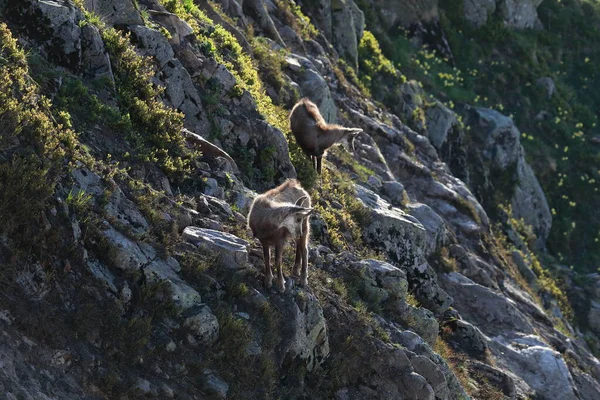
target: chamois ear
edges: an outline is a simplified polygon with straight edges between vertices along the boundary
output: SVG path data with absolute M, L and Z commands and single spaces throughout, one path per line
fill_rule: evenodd
M 305 217 L 311 214 L 314 210 L 313 208 L 308 208 L 304 207 L 294 206 L 295 207 L 290 207 L 290 215 L 298 215 L 302 217 Z
M 303 206 L 304 202 L 308 199 L 308 195 L 307 197 L 306 195 L 301 197 L 296 201 L 295 205 L 298 206 Z

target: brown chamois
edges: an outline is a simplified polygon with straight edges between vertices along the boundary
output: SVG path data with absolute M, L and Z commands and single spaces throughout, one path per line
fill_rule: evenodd
M 296 241 L 296 256 L 293 271 L 293 276 L 298 276 L 302 266 L 300 283 L 302 287 L 307 285 L 309 223 L 309 216 L 313 211 L 309 194 L 303 189 L 297 180 L 291 179 L 279 186 L 256 197 L 252 204 L 248 217 L 248 226 L 252 230 L 254 237 L 258 238 L 262 245 L 265 265 L 265 287 L 271 288 L 273 276 L 270 261 L 270 247 L 275 246 L 275 264 L 277 268 L 277 287 L 280 292 L 285 292 L 285 282 L 281 266 L 284 245 L 289 238 Z
M 290 115 L 290 120 L 291 130 L 295 137 L 298 144 L 310 159 L 314 169 L 321 175 L 322 169 L 322 159 L 326 151 L 332 146 L 345 138 L 350 137 L 351 143 L 358 134 L 362 132 L 362 129 L 356 128 L 348 128 L 333 124 L 328 124 L 321 115 L 317 106 L 307 98 L 302 98 L 293 108 Z

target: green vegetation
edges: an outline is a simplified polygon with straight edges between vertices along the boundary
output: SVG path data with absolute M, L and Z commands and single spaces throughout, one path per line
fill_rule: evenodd
M 326 238 L 319 238 L 326 240 L 332 248 L 338 251 L 347 250 L 366 256 L 370 254 L 369 248 L 363 244 L 361 226 L 366 222 L 367 210 L 358 199 L 351 179 L 346 175 L 335 169 L 324 168 L 323 172 L 320 191 L 312 191 L 313 205 L 326 225 Z
M 52 117 L 50 101 L 39 93 L 38 88 L 28 76 L 29 71 L 25 54 L 18 46 L 6 24 L 0 24 L 0 119 L 3 125 L 0 134 L 0 217 L 1 222 L 0 235 L 9 239 L 17 250 L 25 246 L 24 255 L 34 250 L 39 252 L 40 219 L 54 190 L 55 183 L 58 175 L 64 168 L 64 157 L 73 152 L 77 139 L 75 133 L 69 128 L 54 121 Z

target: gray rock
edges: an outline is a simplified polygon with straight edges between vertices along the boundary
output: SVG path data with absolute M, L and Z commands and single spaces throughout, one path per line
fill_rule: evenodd
M 306 58 L 295 54 L 288 55 L 288 65 L 291 65 L 292 77 L 294 81 L 298 83 L 301 89 L 301 93 L 303 97 L 307 97 L 317 105 L 324 119 L 329 123 L 335 123 L 337 120 L 337 109 L 326 81 L 313 63 Z M 300 70 L 295 66 L 300 64 Z
M 183 238 L 189 242 L 201 248 L 211 251 L 220 255 L 220 262 L 224 267 L 236 269 L 246 267 L 248 260 L 248 256 L 247 247 L 249 243 L 231 234 L 214 230 L 195 227 L 190 226 L 184 229 L 183 234 Z
M 163 27 L 169 31 L 172 38 L 168 39 L 171 44 L 176 45 L 181 44 L 186 37 L 194 34 L 193 28 L 186 22 L 174 14 L 163 11 L 155 12 L 157 11 L 149 11 L 151 18 Z
M 471 126 L 474 144 L 481 153 L 484 161 L 483 174 L 474 170 L 474 175 L 478 175 L 482 184 L 477 187 L 481 197 L 487 198 L 499 190 L 493 186 L 493 180 L 496 175 L 504 176 L 514 182 L 512 196 L 509 200 L 512 207 L 513 215 L 517 218 L 523 218 L 526 224 L 531 225 L 538 239 L 537 246 L 542 247 L 550 231 L 552 220 L 552 216 L 544 193 L 530 166 L 526 162 L 523 148 L 520 143 L 520 133 L 512 120 L 494 110 L 482 108 L 471 108 L 468 113 L 467 124 Z M 504 190 L 511 192 L 509 187 Z
M 358 199 L 370 210 L 370 224 L 364 228 L 363 235 L 367 242 L 386 252 L 394 263 L 404 268 L 416 267 L 422 259 L 426 248 L 426 232 L 424 228 L 418 221 L 401 210 L 393 207 L 375 193 L 361 186 L 356 185 Z
M 88 268 L 92 275 L 103 283 L 105 287 L 114 293 L 117 293 L 117 289 L 115 285 L 115 280 L 114 276 L 103 264 L 96 260 L 89 259 L 86 264 Z
M 328 356 L 330 350 L 326 322 L 323 314 L 323 310 L 317 298 L 311 293 L 300 290 L 293 298 L 287 297 L 282 310 L 286 323 L 282 331 L 281 363 L 289 363 L 297 359 L 301 360 L 309 372 L 323 363 Z
M 139 47 L 147 54 L 153 56 L 157 61 L 160 67 L 164 67 L 166 63 L 174 58 L 174 53 L 172 48 L 166 37 L 160 32 L 158 30 L 149 28 L 143 25 L 138 25 L 129 27 L 133 37 L 137 42 Z
M 186 311 L 184 314 L 185 319 L 183 325 L 191 331 L 197 341 L 203 344 L 212 344 L 218 340 L 219 334 L 219 322 L 207 305 L 200 305 Z
M 427 382 L 432 388 L 435 394 L 435 398 L 440 399 L 448 398 L 449 392 L 445 376 L 437 365 L 427 357 L 417 355 L 409 359 L 416 373 L 424 377 Z
M 600 383 L 588 374 L 573 367 L 571 370 L 578 392 L 578 394 L 582 400 L 591 400 L 600 398 Z
M 442 275 L 441 284 L 454 300 L 453 307 L 457 309 L 463 318 L 478 327 L 485 333 L 489 335 L 496 335 L 506 332 L 514 332 L 533 333 L 533 328 L 525 315 L 520 312 L 512 301 L 502 294 L 489 289 L 476 283 L 456 272 Z
M 537 277 L 533 271 L 525 261 L 525 260 L 520 252 L 516 250 L 511 252 L 511 257 L 513 260 L 522 276 L 526 279 L 527 282 L 531 284 L 537 281 Z
M 396 181 L 384 181 L 382 184 L 383 193 L 391 200 L 392 205 L 399 206 L 403 204 L 406 194 L 404 187 L 400 182 Z
M 426 117 L 426 129 L 428 138 L 434 147 L 439 151 L 441 150 L 447 139 L 449 133 L 457 123 L 456 114 L 437 100 L 433 105 L 427 108 L 425 113 Z
M 556 87 L 554 82 L 552 78 L 548 77 L 542 77 L 542 78 L 537 79 L 536 84 L 546 91 L 547 99 L 551 99 L 554 93 L 555 93 Z
M 350 269 L 358 272 L 362 278 L 361 283 L 363 290 L 367 296 L 370 294 L 381 297 L 377 303 L 384 301 L 388 299 L 393 300 L 404 300 L 408 292 L 408 283 L 406 279 L 406 274 L 403 270 L 383 261 L 375 260 L 361 260 L 350 264 Z
M 590 329 L 598 335 L 600 335 L 600 303 L 596 301 L 591 300 L 590 308 L 587 316 L 588 322 Z
M 168 263 L 160 259 L 156 259 L 146 266 L 143 271 L 147 282 L 152 283 L 164 283 L 169 293 L 170 298 L 182 311 L 198 305 L 201 301 L 201 297 L 199 293 L 186 283 L 185 283 Z
M 485 336 L 478 328 L 463 320 L 458 319 L 447 324 L 452 328 L 452 333 L 448 335 L 447 340 L 451 341 L 457 344 L 464 352 L 477 359 L 484 360 L 487 356 L 488 345 L 487 344 L 488 339 Z
M 204 370 L 204 388 L 208 393 L 213 394 L 216 398 L 221 399 L 226 399 L 229 389 L 229 385 L 212 371 L 210 370 Z
M 333 44 L 340 56 L 348 60 L 352 66 L 356 67 L 358 64 L 358 43 L 354 18 L 354 14 L 352 10 L 353 0 L 331 0 L 331 16 L 333 31 Z
M 86 9 L 93 12 L 101 17 L 107 24 L 114 25 L 142 25 L 145 23 L 136 9 L 132 0 L 104 0 L 100 1 L 96 0 L 85 0 L 85 5 Z
M 115 219 L 120 224 L 130 227 L 135 234 L 142 234 L 147 232 L 149 228 L 148 222 L 133 202 L 127 198 L 122 190 L 118 186 L 110 195 L 108 202 L 105 206 L 104 209 L 107 215 Z
M 419 203 L 410 203 L 405 207 L 408 214 L 414 217 L 425 227 L 427 235 L 427 245 L 425 249 L 425 255 L 428 256 L 437 251 L 437 249 L 444 246 L 447 240 L 446 227 L 443 219 L 427 205 Z
M 82 65 L 82 71 L 85 76 L 93 78 L 106 77 L 114 84 L 114 78 L 112 73 L 112 69 L 109 57 L 104 46 L 104 43 L 98 29 L 94 25 L 87 24 L 81 27 Z
M 109 248 L 106 255 L 107 257 L 115 267 L 127 273 L 131 273 L 132 274 L 137 272 L 150 261 L 149 257 L 142 251 L 138 244 L 127 237 L 112 227 L 102 232 L 106 244 Z
M 476 27 L 480 27 L 486 24 L 489 15 L 493 13 L 496 9 L 496 0 L 464 0 L 463 6 L 464 18 L 471 23 Z
M 550 348 L 538 336 L 530 335 L 510 339 L 500 336 L 490 342 L 490 347 L 497 360 L 498 366 L 516 375 L 541 398 L 552 398 L 570 400 L 574 400 L 578 398 L 573 391 L 573 379 L 561 354 Z M 519 386 L 519 382 L 515 383 Z

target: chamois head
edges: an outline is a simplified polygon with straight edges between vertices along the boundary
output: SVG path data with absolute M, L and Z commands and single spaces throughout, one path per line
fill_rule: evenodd
M 303 196 L 302 198 L 298 199 L 295 205 L 286 207 L 286 214 L 284 218 L 281 222 L 279 226 L 281 228 L 283 227 L 287 229 L 289 233 L 297 238 L 299 238 L 303 236 L 305 232 L 303 232 L 303 221 L 315 210 L 312 208 L 303 207 L 302 204 L 307 200 L 307 196 Z

